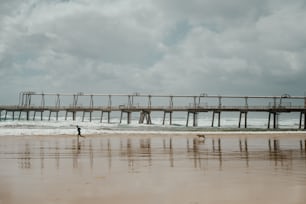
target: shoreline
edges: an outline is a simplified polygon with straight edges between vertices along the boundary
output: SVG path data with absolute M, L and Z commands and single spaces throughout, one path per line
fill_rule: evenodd
M 107 137 L 144 137 L 148 138 L 153 137 L 183 137 L 181 136 L 188 137 L 195 137 L 198 135 L 205 135 L 206 138 L 289 138 L 295 138 L 306 139 L 306 131 L 201 131 L 197 132 L 187 131 L 174 132 L 170 131 L 153 132 L 147 131 L 110 131 L 112 132 L 93 133 L 87 134 L 83 134 L 86 138 Z M 41 134 L 29 135 L 25 134 L 23 135 L 1 135 L 0 138 L 42 138 L 48 138 L 52 137 L 56 138 L 61 137 L 65 138 L 76 137 L 76 134 L 55 134 L 47 135 Z

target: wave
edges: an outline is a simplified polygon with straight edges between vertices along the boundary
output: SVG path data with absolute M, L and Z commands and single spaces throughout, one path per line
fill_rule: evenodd
M 0 121 L 0 136 L 9 135 L 21 136 L 22 135 L 71 135 L 76 134 L 76 127 L 77 125 L 81 126 L 83 134 L 119 133 L 145 133 L 149 132 L 160 133 L 173 133 L 192 132 L 207 131 L 212 132 L 223 131 L 239 131 L 243 130 L 252 131 L 267 131 L 267 118 L 248 118 L 248 129 L 238 128 L 238 118 L 234 117 L 225 117 L 221 118 L 221 128 L 215 127 L 211 127 L 211 119 L 207 117 L 198 119 L 198 126 L 194 127 L 190 125 L 186 128 L 186 119 L 182 117 L 174 118 L 171 126 L 167 120 L 165 125 L 162 126 L 163 118 L 154 118 L 151 125 L 143 124 L 138 124 L 138 118 L 132 118 L 131 124 L 128 124 L 124 119 L 120 125 L 120 117 L 112 118 L 111 123 L 104 121 L 101 124 L 99 116 L 92 118 L 92 121 L 82 121 L 80 117 L 76 121 L 68 120 L 61 116 L 57 121 L 54 117 L 49 121 L 47 117 L 42 120 L 29 121 L 25 120 L 12 120 Z M 279 118 L 279 129 L 284 130 L 297 130 L 299 125 L 298 119 L 286 118 Z

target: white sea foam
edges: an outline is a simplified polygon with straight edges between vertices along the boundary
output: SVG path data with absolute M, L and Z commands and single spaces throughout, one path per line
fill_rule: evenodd
M 186 128 L 186 118 L 180 117 L 173 118 L 172 125 L 169 125 L 169 119 L 166 120 L 166 125 L 162 125 L 163 118 L 153 118 L 152 125 L 138 124 L 138 118 L 133 118 L 131 124 L 127 124 L 126 120 L 123 120 L 121 124 L 118 117 L 113 117 L 109 125 L 104 119 L 102 124 L 99 117 L 95 118 L 91 121 L 82 121 L 78 117 L 76 121 L 68 120 L 61 116 L 58 121 L 53 118 L 49 121 L 47 117 L 42 120 L 28 120 L 30 121 L 22 120 L 0 120 L 0 136 L 9 135 L 15 136 L 30 135 L 71 135 L 76 134 L 76 124 L 82 127 L 82 134 L 120 133 L 145 133 L 152 132 L 162 134 L 167 134 L 172 133 L 179 134 L 189 132 L 207 132 L 216 133 L 220 131 L 224 133 L 225 130 L 234 129 L 239 133 L 239 131 L 252 130 L 256 130 L 256 134 L 263 130 L 266 134 L 268 120 L 265 118 L 248 118 L 248 129 L 238 129 L 238 117 L 221 117 L 221 128 L 216 128 L 218 127 L 211 128 L 212 119 L 208 116 L 199 118 L 198 123 L 198 127 L 192 127 L 192 120 Z M 297 118 L 279 117 L 279 129 L 298 129 L 299 120 Z M 215 120 L 215 126 L 218 124 Z

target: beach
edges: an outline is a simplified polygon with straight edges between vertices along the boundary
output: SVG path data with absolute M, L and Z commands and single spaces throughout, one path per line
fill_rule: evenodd
M 78 146 L 76 135 L 46 135 L 0 136 L 0 204 L 31 203 L 132 203 L 186 203 L 190 204 L 203 203 L 285 203 L 292 203 L 301 204 L 306 202 L 306 133 L 300 132 L 204 132 L 205 139 L 199 138 L 199 133 L 118 133 L 92 134 L 80 139 Z

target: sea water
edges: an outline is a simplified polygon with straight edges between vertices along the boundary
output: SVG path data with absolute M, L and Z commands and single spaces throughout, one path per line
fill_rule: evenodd
M 247 129 L 243 128 L 238 128 L 239 115 L 235 114 L 223 114 L 221 117 L 221 127 L 217 127 L 217 121 L 214 122 L 214 127 L 212 127 L 212 117 L 210 113 L 199 114 L 196 128 L 192 126 L 192 118 L 190 118 L 188 128 L 186 125 L 187 117 L 182 114 L 173 115 L 172 124 L 170 125 L 169 115 L 165 119 L 165 125 L 163 125 L 163 117 L 160 115 L 152 115 L 152 124 L 138 124 L 139 115 L 135 113 L 132 118 L 131 123 L 127 125 L 127 121 L 125 117 L 123 117 L 121 123 L 119 114 L 112 114 L 110 124 L 104 117 L 101 123 L 101 117 L 95 114 L 90 122 L 87 114 L 83 121 L 83 116 L 77 116 L 75 120 L 61 116 L 57 120 L 53 115 L 50 119 L 46 116 L 42 118 L 38 117 L 34 120 L 25 120 L 25 118 L 21 118 L 20 120 L 15 120 L 9 115 L 6 120 L 2 119 L 0 122 L 0 135 L 53 135 L 76 134 L 76 125 L 80 126 L 82 130 L 82 134 L 95 134 L 117 132 L 180 132 L 215 131 L 230 131 L 234 130 L 239 131 L 243 130 L 254 131 L 267 131 L 268 121 L 267 115 L 263 114 L 249 114 L 247 122 Z M 284 114 L 286 113 L 278 115 L 278 130 L 298 130 L 299 124 L 299 114 Z M 244 120 L 242 117 L 241 127 L 244 127 Z

